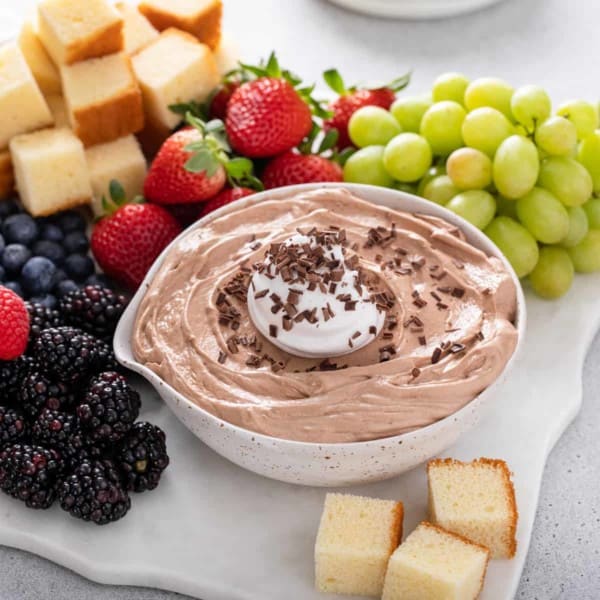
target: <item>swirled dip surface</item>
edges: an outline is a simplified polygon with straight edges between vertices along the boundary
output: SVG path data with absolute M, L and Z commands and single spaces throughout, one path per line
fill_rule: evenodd
M 296 196 L 258 202 L 228 213 L 189 233 L 169 251 L 138 308 L 132 343 L 135 357 L 191 401 L 224 420 L 256 432 L 287 439 L 316 442 L 352 442 L 392 436 L 431 424 L 462 408 L 497 378 L 515 350 L 518 334 L 513 324 L 516 308 L 516 287 L 500 260 L 491 258 L 467 243 L 458 229 L 440 219 L 403 213 L 370 204 L 341 189 L 329 188 Z M 257 332 L 248 313 L 246 299 L 254 265 L 264 260 L 266 250 L 301 231 L 343 229 L 347 256 L 357 255 L 360 267 L 388 299 L 385 325 L 372 342 L 352 353 L 332 359 L 312 359 L 289 355 Z

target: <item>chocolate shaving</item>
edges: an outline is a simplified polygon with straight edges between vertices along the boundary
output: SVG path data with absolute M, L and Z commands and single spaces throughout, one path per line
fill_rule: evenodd
M 441 358 L 442 354 L 442 349 L 438 347 L 437 346 L 433 352 L 431 359 L 431 363 L 434 364 L 438 363 Z
M 220 364 L 224 364 L 226 361 L 227 360 L 227 356 L 225 352 L 221 351 L 220 352 L 218 358 L 219 365 Z

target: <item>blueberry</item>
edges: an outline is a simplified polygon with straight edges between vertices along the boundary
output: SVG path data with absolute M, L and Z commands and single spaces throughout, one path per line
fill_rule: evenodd
M 0 257 L 1 257 L 6 244 L 5 243 L 3 236 L 0 233 Z
M 99 286 L 105 288 L 114 288 L 113 284 L 107 276 L 103 274 L 94 274 L 86 279 L 85 284 L 88 285 Z
M 56 285 L 60 282 L 67 279 L 68 277 L 66 273 L 62 268 L 58 268 L 56 271 L 54 279 L 55 285 Z
M 57 297 L 62 297 L 70 292 L 78 290 L 79 287 L 74 281 L 67 279 L 61 281 L 57 284 L 55 288 L 55 293 L 59 296 Z
M 81 214 L 75 211 L 66 211 L 56 216 L 55 222 L 65 234 L 74 231 L 85 231 L 87 224 L 85 220 Z
M 21 273 L 21 282 L 25 290 L 32 295 L 39 296 L 44 295 L 50 291 L 54 284 L 54 278 L 56 271 L 55 265 L 48 259 L 44 257 L 32 257 L 24 266 Z
M 31 251 L 26 247 L 20 244 L 10 244 L 3 250 L 1 262 L 7 272 L 11 274 L 19 274 L 24 265 L 31 257 Z
M 32 217 L 27 214 L 22 213 L 20 214 L 12 215 L 5 219 L 3 223 L 2 230 L 3 235 L 7 243 L 19 243 L 28 246 L 36 240 L 39 233 L 39 229 L 37 224 Z
M 51 294 L 44 294 L 46 295 L 31 297 L 28 301 L 35 304 L 39 304 L 47 308 L 53 309 L 57 307 L 58 302 L 57 298 Z
M 21 297 L 24 298 L 24 292 L 21 286 L 18 282 L 13 281 L 9 281 L 4 283 L 3 286 L 11 290 Z
M 83 231 L 75 231 L 67 234 L 63 242 L 64 248 L 68 254 L 79 253 L 85 254 L 89 249 L 89 243 L 88 239 L 86 235 Z
M 53 241 L 39 240 L 32 246 L 33 254 L 36 256 L 40 256 L 50 259 L 55 265 L 59 265 L 65 260 L 65 251 L 61 245 Z
M 83 282 L 88 277 L 94 273 L 95 267 L 92 259 L 88 256 L 81 254 L 71 254 L 64 260 L 64 269 L 71 278 L 77 282 Z
M 12 199 L 0 202 L 0 220 L 7 217 L 20 211 L 16 200 Z
M 5 275 L 6 277 L 6 272 L 3 266 L 0 265 L 0 282 L 4 281 Z
M 46 223 L 41 227 L 39 239 L 60 243 L 64 240 L 64 235 L 61 229 L 57 225 L 50 223 Z

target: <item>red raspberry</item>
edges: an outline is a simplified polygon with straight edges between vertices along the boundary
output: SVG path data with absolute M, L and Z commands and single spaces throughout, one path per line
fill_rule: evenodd
M 30 320 L 28 311 L 24 302 L 19 296 L 12 291 L 0 285 L 0 360 L 8 361 L 16 359 L 24 353 L 28 343 L 30 328 Z

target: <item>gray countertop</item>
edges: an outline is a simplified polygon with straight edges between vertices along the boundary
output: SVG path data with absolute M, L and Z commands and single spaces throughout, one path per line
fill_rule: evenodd
M 277 48 L 282 63 L 302 75 L 308 81 L 316 81 L 324 69 L 335 65 L 350 81 L 389 80 L 409 69 L 414 69 L 412 92 L 426 91 L 437 74 L 457 69 L 471 77 L 500 75 L 516 85 L 534 83 L 544 86 L 558 103 L 572 96 L 599 100 L 600 58 L 598 44 L 599 0 L 508 0 L 490 9 L 455 19 L 424 22 L 397 21 L 369 18 L 344 11 L 322 0 L 224 0 L 226 13 L 225 31 L 237 42 L 246 61 L 254 60 Z M 600 419 L 600 335 L 590 350 L 584 370 L 584 409 L 552 451 L 545 473 L 532 543 L 517 598 L 531 600 L 597 600 L 600 596 L 600 491 L 600 441 L 598 436 Z M 165 600 L 183 597 L 160 591 L 97 585 L 51 563 L 27 553 L 0 547 L 0 600 L 37 600 L 46 598 L 88 600 Z M 0 0 L 0 8 L 24 12 L 32 0 Z

